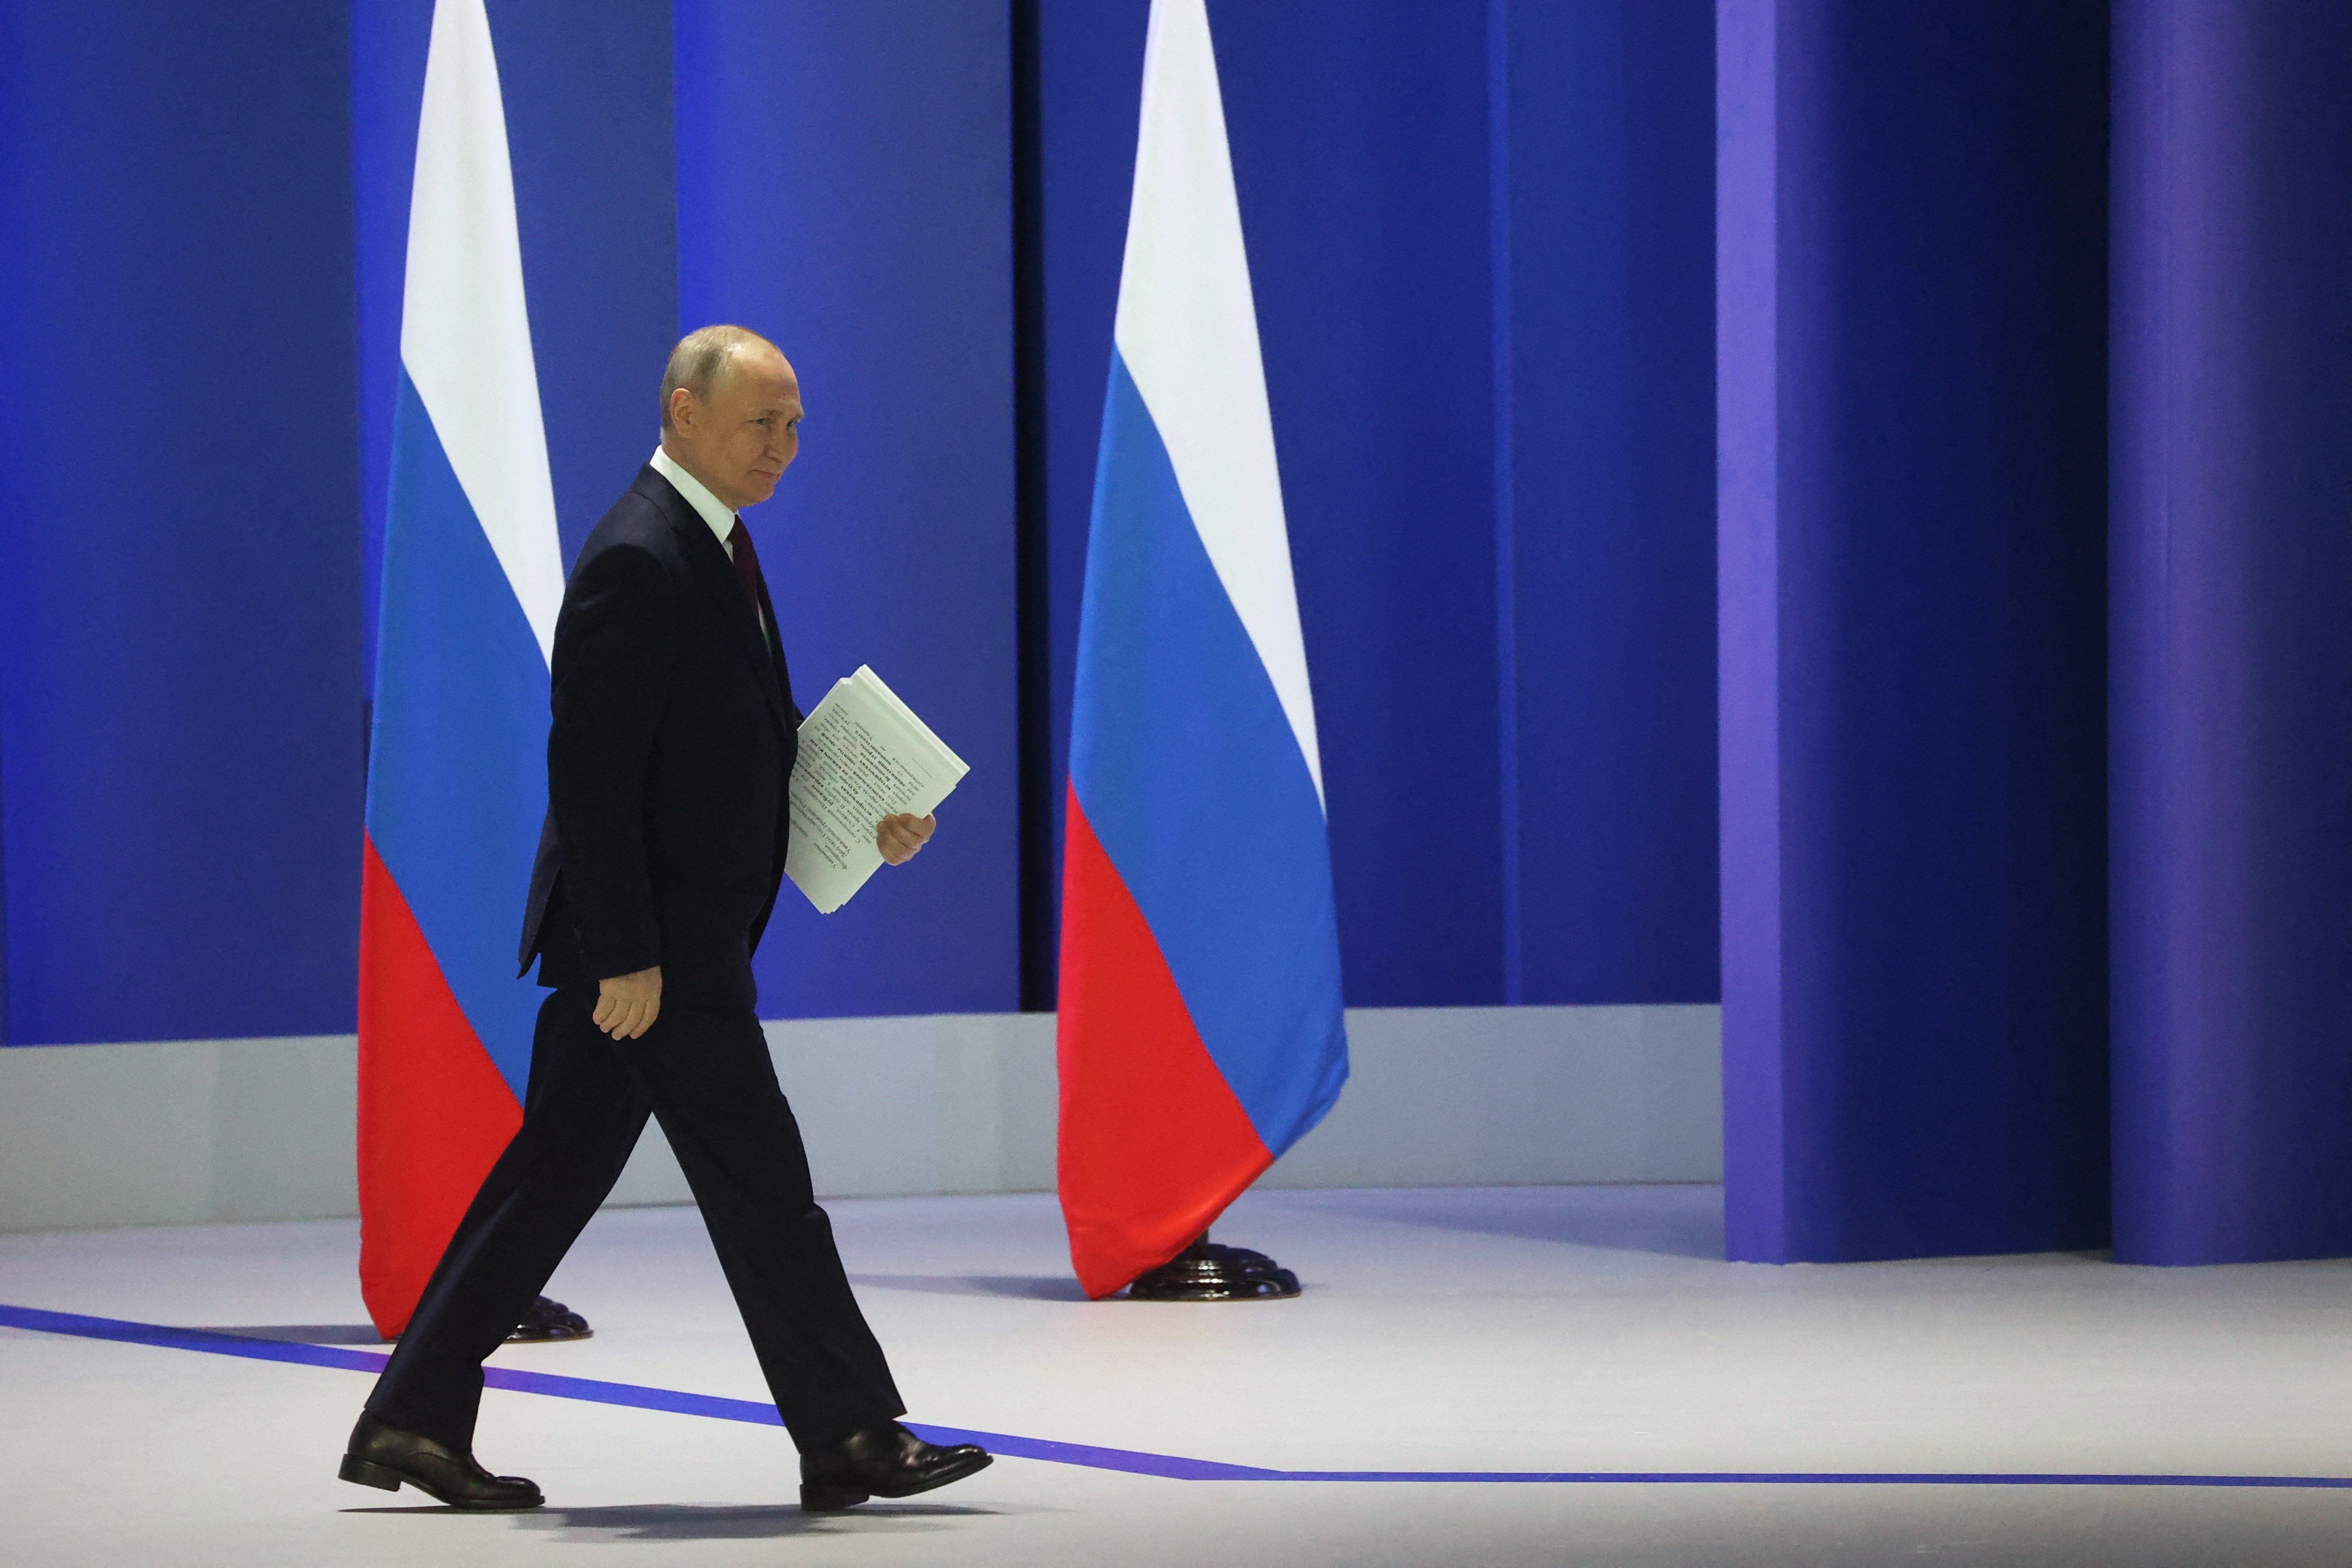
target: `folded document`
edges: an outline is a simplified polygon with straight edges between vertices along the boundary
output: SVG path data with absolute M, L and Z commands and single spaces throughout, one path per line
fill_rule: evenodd
M 929 729 L 868 667 L 837 682 L 800 727 L 798 758 L 789 784 L 790 836 L 785 871 L 821 913 L 830 913 L 847 901 L 883 862 L 875 837 L 883 817 L 895 815 L 928 816 L 968 773 L 968 766 Z

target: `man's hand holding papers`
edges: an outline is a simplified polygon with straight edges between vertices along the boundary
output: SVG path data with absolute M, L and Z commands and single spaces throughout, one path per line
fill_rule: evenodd
M 936 816 L 927 815 L 919 818 L 907 813 L 883 818 L 877 834 L 877 847 L 886 862 L 893 866 L 905 864 L 931 837 L 936 827 Z
M 829 913 L 847 900 L 880 864 L 903 864 L 930 837 L 936 825 L 934 810 L 969 769 L 866 666 L 837 683 L 801 726 L 799 756 L 788 789 L 791 828 L 785 871 L 820 912 Z

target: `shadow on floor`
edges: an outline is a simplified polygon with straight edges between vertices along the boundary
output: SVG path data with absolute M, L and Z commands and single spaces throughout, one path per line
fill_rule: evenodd
M 932 1294 L 993 1297 L 1058 1301 L 1083 1302 L 1088 1299 L 1075 1279 L 1065 1277 L 1030 1277 L 887 1274 L 858 1274 L 851 1276 L 853 1284 L 877 1289 L 898 1289 Z
M 227 1326 L 206 1326 L 199 1331 L 284 1342 L 325 1345 L 351 1345 L 381 1346 L 392 1342 L 384 1340 L 372 1324 L 282 1324 Z
M 835 1532 L 844 1525 L 929 1531 L 947 1528 L 941 1521 L 992 1515 L 996 1510 L 940 1504 L 877 1502 L 843 1513 L 811 1515 L 792 1504 L 716 1506 L 651 1504 L 542 1510 L 518 1517 L 518 1522 L 533 1530 L 593 1532 L 609 1539 L 677 1541 L 762 1539 L 815 1532 Z
M 503 1514 L 518 1526 L 544 1532 L 587 1532 L 613 1540 L 656 1540 L 674 1541 L 762 1539 L 833 1531 L 844 1523 L 929 1530 L 945 1528 L 929 1521 L 992 1516 L 1017 1510 L 906 1502 L 874 1502 L 845 1513 L 806 1514 L 795 1504 L 718 1505 L 645 1504 L 579 1508 L 545 1508 Z M 481 1514 L 436 1505 L 345 1508 L 345 1514 L 481 1518 Z
M 1682 1185 L 1329 1191 L 1284 1193 L 1277 1196 L 1362 1217 L 1431 1228 L 1502 1236 L 1522 1239 L 1719 1262 L 1725 1258 L 1721 1187 L 1712 1184 Z

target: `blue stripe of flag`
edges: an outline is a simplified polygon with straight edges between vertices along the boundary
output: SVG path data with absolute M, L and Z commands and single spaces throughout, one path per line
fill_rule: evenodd
M 522 907 L 546 804 L 544 751 L 549 721 L 547 668 L 532 630 L 435 432 L 428 414 L 404 369 L 396 405 L 367 816 L 370 837 L 407 902 L 462 1011 L 519 1101 L 527 1083 L 532 1026 L 541 994 L 530 981 L 515 977 L 513 958 Z
M 1160 436 L 1122 359 L 1114 355 L 1097 481 L 1073 717 L 1071 779 L 1088 820 L 1150 927 L 1208 1051 L 1270 1152 L 1278 1154 L 1311 1128 L 1339 1096 L 1347 1070 L 1328 850 L 1321 802 L 1275 689 L 1200 540 Z

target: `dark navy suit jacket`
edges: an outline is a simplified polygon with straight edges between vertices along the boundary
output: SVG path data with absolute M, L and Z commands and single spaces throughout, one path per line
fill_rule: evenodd
M 786 664 L 756 619 L 726 550 L 692 506 L 650 465 L 589 535 L 571 573 L 556 628 L 551 664 L 552 722 L 548 744 L 549 810 L 533 872 L 520 944 L 521 966 L 540 957 L 541 984 L 592 988 L 600 979 L 662 966 L 665 998 L 748 1009 L 755 999 L 749 963 L 780 889 L 789 823 L 784 799 L 802 715 L 793 702 Z M 761 609 L 775 623 L 763 584 Z

